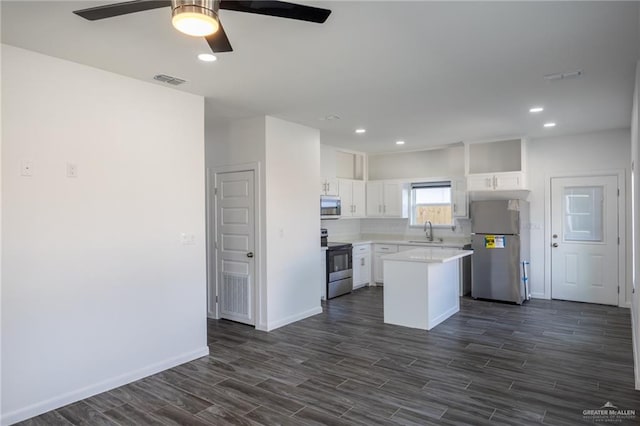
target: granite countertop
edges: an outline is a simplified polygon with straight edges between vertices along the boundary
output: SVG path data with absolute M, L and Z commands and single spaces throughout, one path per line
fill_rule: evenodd
M 425 263 L 442 263 L 454 260 L 473 254 L 473 250 L 446 249 L 430 248 L 418 248 L 401 252 L 381 256 L 382 261 L 403 261 Z

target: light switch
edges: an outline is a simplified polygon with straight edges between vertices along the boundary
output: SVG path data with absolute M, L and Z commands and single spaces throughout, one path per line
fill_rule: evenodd
M 23 161 L 22 160 L 21 169 L 21 175 L 24 176 L 32 176 L 33 174 L 33 165 L 32 161 L 27 160 Z
M 67 163 L 67 177 L 72 177 L 74 178 L 78 176 L 78 169 L 77 164 L 69 163 Z
M 180 238 L 182 246 L 183 245 L 194 245 L 195 243 L 195 236 L 194 234 L 186 233 L 181 233 Z

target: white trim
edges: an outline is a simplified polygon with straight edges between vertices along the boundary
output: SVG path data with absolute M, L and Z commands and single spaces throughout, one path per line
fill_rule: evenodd
M 261 190 L 261 173 L 259 161 L 232 165 L 223 165 L 207 169 L 208 182 L 210 186 L 209 175 L 213 175 L 213 188 L 217 188 L 217 178 L 219 174 L 249 171 L 253 171 L 254 179 L 254 230 L 255 234 L 254 243 L 254 253 L 257 260 L 255 263 L 253 285 L 253 316 L 256 330 L 266 330 L 262 318 L 266 317 L 261 308 L 264 294 L 262 282 L 264 258 L 261 251 L 262 243 L 261 228 L 262 224 Z M 213 204 L 209 201 L 207 205 L 207 221 L 209 241 L 207 243 L 207 248 L 214 256 L 207 256 L 207 285 L 208 291 L 213 291 L 217 297 L 219 293 L 218 268 L 218 251 L 215 246 L 217 239 L 217 222 L 216 211 L 217 195 L 213 200 Z M 218 302 L 213 310 L 210 306 L 207 299 L 209 318 L 220 319 L 219 303 Z M 215 274 L 213 271 L 215 265 Z
M 213 175 L 211 168 L 206 168 L 205 196 L 206 214 L 206 273 L 207 287 L 206 291 L 207 297 L 207 318 L 219 319 L 218 307 L 218 303 L 212 308 L 210 304 L 211 298 L 211 291 L 214 290 L 214 296 L 216 295 L 215 290 L 217 289 L 215 273 L 210 259 L 215 256 L 215 221 L 213 222 L 215 211 L 215 197 L 211 197 L 211 192 L 215 186 L 215 175 Z
M 66 405 L 133 382 L 157 373 L 174 367 L 209 355 L 209 349 L 207 345 L 205 347 L 167 359 L 131 372 L 90 385 L 28 406 L 8 413 L 3 413 L 0 420 L 0 424 L 5 425 L 13 424 L 61 407 Z
M 271 331 L 281 327 L 301 320 L 318 314 L 322 313 L 323 311 L 321 306 L 287 317 L 281 319 L 268 324 L 265 331 Z
M 618 307 L 630 307 L 630 302 L 624 299 L 628 289 L 628 284 L 626 266 L 627 251 L 626 242 L 626 230 L 627 226 L 626 219 L 626 169 L 614 169 L 612 170 L 557 172 L 547 173 L 545 184 L 544 208 L 545 212 L 544 259 L 544 299 L 551 299 L 551 238 L 550 234 L 551 224 L 551 187 L 553 178 L 582 177 L 615 176 L 617 177 L 620 194 L 618 198 L 618 234 L 620 237 L 620 242 L 618 252 L 618 277 L 620 289 L 618 296 Z

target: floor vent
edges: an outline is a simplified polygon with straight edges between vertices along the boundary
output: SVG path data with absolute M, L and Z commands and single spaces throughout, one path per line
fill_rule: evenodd
M 154 79 L 158 81 L 176 86 L 180 85 L 186 82 L 186 80 L 185 80 L 167 75 L 162 74 L 158 74 L 153 77 Z

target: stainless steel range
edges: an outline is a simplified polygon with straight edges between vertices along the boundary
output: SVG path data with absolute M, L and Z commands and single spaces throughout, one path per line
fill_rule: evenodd
M 321 229 L 321 245 L 327 247 L 326 263 L 327 275 L 326 291 L 327 299 L 331 299 L 351 292 L 353 287 L 352 270 L 352 244 L 348 243 L 332 242 L 327 242 L 327 234 L 326 229 Z

